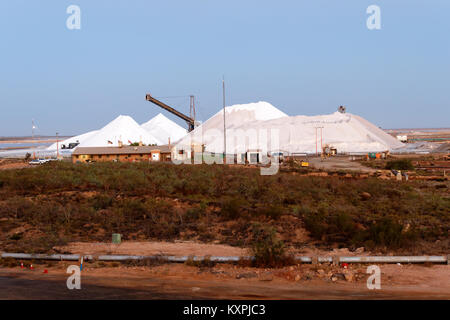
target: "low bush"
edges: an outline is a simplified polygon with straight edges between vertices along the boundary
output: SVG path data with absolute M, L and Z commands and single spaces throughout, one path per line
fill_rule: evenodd
M 377 221 L 370 226 L 364 233 L 364 241 L 375 244 L 375 246 L 383 246 L 393 248 L 399 248 L 408 245 L 408 242 L 414 241 L 416 237 L 416 233 L 414 229 L 403 231 L 403 225 L 396 221 L 390 218 L 384 218 L 378 221 Z
M 231 199 L 229 200 L 224 200 L 221 205 L 221 209 L 220 214 L 221 217 L 227 220 L 230 220 L 238 218 L 240 216 L 241 212 L 242 201 L 239 199 Z
M 276 235 L 276 231 L 273 227 L 263 226 L 259 224 L 254 224 L 252 228 L 253 240 L 251 248 L 252 255 L 254 256 L 253 265 L 257 267 L 280 267 L 288 264 L 292 264 L 292 259 L 286 255 L 285 249 L 283 241 L 279 240 Z
M 385 168 L 389 170 L 414 170 L 414 167 L 410 159 L 399 159 L 397 160 L 391 160 L 386 163 Z

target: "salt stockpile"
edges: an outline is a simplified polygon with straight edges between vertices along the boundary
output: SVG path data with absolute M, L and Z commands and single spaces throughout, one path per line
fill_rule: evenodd
M 182 138 L 187 134 L 187 130 L 180 126 L 176 123 L 164 116 L 163 114 L 159 113 L 159 114 L 147 122 L 140 126 L 144 129 L 157 139 L 165 144 L 168 144 L 170 138 L 171 143 L 178 141 Z
M 246 126 L 246 124 L 259 120 L 267 120 L 287 117 L 287 115 L 269 103 L 264 101 L 256 103 L 240 104 L 226 107 L 225 110 L 226 124 L 227 130 L 241 126 Z M 222 109 L 198 127 L 197 127 L 180 141 L 177 145 L 181 149 L 190 148 L 191 144 L 205 144 L 206 150 L 204 151 L 217 152 L 223 152 L 223 109 Z
M 244 132 L 250 128 L 255 129 L 258 133 L 258 141 L 249 144 L 241 143 L 227 143 L 227 150 L 234 148 L 238 150 L 237 152 L 245 152 L 246 148 L 251 148 L 272 151 L 285 151 L 289 153 L 314 153 L 317 151 L 321 152 L 321 146 L 328 145 L 337 149 L 337 153 L 359 153 L 388 151 L 393 151 L 397 149 L 402 148 L 404 144 L 371 123 L 359 116 L 346 113 L 336 112 L 328 115 L 310 116 L 295 116 L 265 121 L 257 121 L 250 123 L 245 127 L 242 126 L 234 128 L 238 131 Z M 259 134 L 267 135 L 267 140 L 259 139 Z M 272 135 L 277 141 L 271 141 Z
M 96 147 L 119 146 L 119 140 L 125 145 L 137 142 L 141 142 L 146 145 L 153 144 L 163 144 L 163 142 L 157 139 L 144 129 L 133 119 L 129 116 L 120 115 L 119 116 L 87 139 L 80 143 L 79 147 Z
M 310 116 L 295 116 L 289 117 L 265 101 L 251 104 L 226 107 L 226 130 L 227 153 L 241 153 L 256 149 L 271 151 L 284 151 L 290 153 L 314 153 L 321 150 L 320 133 L 322 129 L 322 145 L 328 145 L 337 148 L 338 153 L 378 152 L 400 148 L 404 145 L 396 139 L 363 118 L 352 114 L 336 112 L 328 115 Z M 192 132 L 176 146 L 180 149 L 186 149 L 191 143 L 204 145 L 207 152 L 223 153 L 223 112 L 221 111 Z

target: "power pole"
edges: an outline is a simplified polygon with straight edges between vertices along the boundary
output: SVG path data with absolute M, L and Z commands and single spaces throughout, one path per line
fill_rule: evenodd
M 316 151 L 316 156 L 318 156 L 318 152 L 317 141 L 317 127 L 315 127 L 315 137 Z
M 323 149 L 323 138 L 322 129 L 325 127 L 321 126 L 323 127 L 315 127 L 315 133 L 316 141 L 315 139 L 316 145 L 316 156 L 318 156 L 318 136 L 317 129 L 320 129 L 320 136 L 321 142 L 320 140 L 321 153 L 322 155 Z
M 57 157 L 55 158 L 59 159 L 59 145 L 58 132 L 56 132 L 56 136 L 57 150 Z
M 32 139 L 34 142 L 34 131 L 36 127 L 35 126 L 34 119 L 32 119 Z M 36 154 L 34 149 L 33 152 L 33 159 L 36 159 Z
M 32 140 L 34 140 L 34 130 L 35 128 L 34 119 L 32 119 Z
M 226 162 L 226 115 L 225 104 L 226 106 L 225 97 L 225 87 L 224 76 L 223 78 L 223 83 L 222 81 L 223 87 L 223 120 L 224 138 L 224 147 L 223 160 L 225 164 Z

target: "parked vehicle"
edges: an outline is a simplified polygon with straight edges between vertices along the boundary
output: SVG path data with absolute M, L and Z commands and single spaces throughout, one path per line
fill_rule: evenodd
M 40 159 L 35 159 L 33 160 L 32 160 L 28 163 L 31 165 L 40 165 L 42 163 Z
M 30 161 L 29 164 L 32 165 L 39 165 L 49 162 L 54 161 L 58 161 L 59 159 L 54 158 L 46 159 L 38 158 L 40 159 L 35 159 Z

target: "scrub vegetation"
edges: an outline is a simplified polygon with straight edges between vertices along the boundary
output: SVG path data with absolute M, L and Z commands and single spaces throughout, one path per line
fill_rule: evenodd
M 73 241 L 110 241 L 112 233 L 121 233 L 124 240 L 196 240 L 206 242 L 212 241 L 251 248 L 267 263 L 275 256 L 284 254 L 284 249 L 311 246 L 322 248 L 346 247 L 351 248 L 365 247 L 372 250 L 418 253 L 424 250 L 428 253 L 449 252 L 450 210 L 449 182 L 415 181 L 402 182 L 380 180 L 376 178 L 357 179 L 342 176 L 326 177 L 311 177 L 301 173 L 283 172 L 273 176 L 261 176 L 259 169 L 217 165 L 186 165 L 135 163 L 109 163 L 75 164 L 54 162 L 34 168 L 0 171 L 0 247 L 2 251 L 35 252 L 52 252 L 54 246 Z M 298 235 L 302 230 L 305 236 Z

